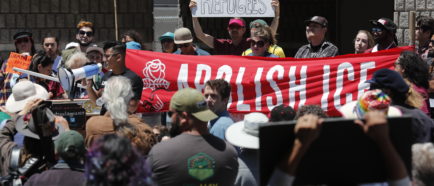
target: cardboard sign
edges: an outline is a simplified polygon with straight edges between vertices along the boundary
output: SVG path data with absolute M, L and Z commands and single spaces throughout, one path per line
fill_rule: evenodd
M 362 183 L 369 183 L 384 182 L 388 179 L 385 163 L 383 157 L 374 141 L 370 139 L 354 121 L 349 119 L 341 119 L 329 118 L 322 123 L 322 127 L 320 135 L 311 145 L 298 166 L 294 185 L 326 184 L 345 185 L 354 185 Z M 266 185 L 277 164 L 291 152 L 295 136 L 294 131 L 295 121 L 289 122 L 271 123 L 260 128 L 259 132 L 260 148 L 259 152 L 260 174 L 261 185 Z M 412 120 L 410 116 L 404 116 L 402 117 L 394 117 L 388 118 L 390 138 L 397 152 L 400 156 L 404 163 L 408 172 L 411 172 L 411 164 L 412 126 Z
M 23 56 L 17 53 L 13 52 L 11 52 L 9 57 L 7 61 L 6 72 L 7 73 L 15 73 L 20 74 L 22 73 L 13 70 L 14 67 L 27 70 L 29 67 L 31 63 L 32 56 Z
M 192 16 L 195 17 L 274 17 L 274 10 L 271 4 L 271 0 L 253 0 L 255 1 L 249 0 L 196 0 L 197 3 L 197 7 L 192 9 Z

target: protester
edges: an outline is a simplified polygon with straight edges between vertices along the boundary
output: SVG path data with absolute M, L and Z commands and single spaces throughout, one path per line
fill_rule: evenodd
M 156 137 L 157 135 L 157 138 L 158 142 L 159 142 L 170 139 L 169 130 L 166 126 L 159 124 L 160 125 L 155 125 L 153 128 L 153 132 Z
M 19 75 L 16 73 L 10 73 L 6 72 L 7 63 L 7 59 L 2 65 L 0 72 L 0 106 L 3 106 L 10 95 L 12 91 L 12 87 L 16 84 L 18 79 L 19 79 Z M 32 37 L 32 33 L 23 31 L 22 32 L 15 33 L 13 37 L 14 41 L 16 50 L 15 52 L 22 55 L 23 56 L 33 56 L 36 52 L 33 39 Z
M 433 143 L 420 143 L 418 144 L 414 144 L 412 147 L 412 171 L 413 179 L 412 184 L 415 186 L 426 186 L 433 185 L 434 183 L 434 168 L 432 163 L 434 160 L 434 148 Z
M 25 186 L 29 186 L 36 185 L 34 186 L 45 185 L 54 185 L 71 186 L 84 185 L 86 180 L 84 174 L 84 163 L 83 165 L 86 150 L 84 146 L 84 140 L 81 134 L 75 131 L 68 131 L 59 135 L 59 136 L 54 143 L 55 145 L 55 155 L 59 158 L 56 164 L 48 170 L 46 170 L 39 174 L 34 174 L 25 184 Z
M 278 29 L 274 29 L 270 28 L 272 32 L 271 34 L 272 36 L 273 43 L 275 43 L 268 48 L 268 52 L 282 58 L 286 57 L 284 52 L 282 48 L 276 44 L 277 42 L 276 37 L 276 33 L 274 32 Z M 255 32 L 257 28 L 261 28 L 268 27 L 268 25 L 264 20 L 260 19 L 256 19 L 250 23 L 250 35 L 252 36 L 254 32 Z M 252 51 L 251 48 L 248 49 L 242 53 L 242 56 L 244 56 L 248 55 L 253 52 Z M 274 18 L 273 21 L 275 20 Z
M 255 112 L 244 115 L 244 120 L 236 123 L 232 125 L 227 129 L 226 133 L 227 141 L 234 145 L 234 146 L 241 147 L 241 151 L 239 154 L 239 170 L 235 185 L 259 185 L 259 165 L 257 160 L 259 159 L 259 128 L 264 125 L 269 121 L 267 116 L 264 114 Z
M 254 32 L 250 39 L 250 44 L 252 52 L 247 56 L 252 56 L 271 57 L 275 58 L 279 57 L 267 51 L 270 46 L 275 44 L 271 34 L 271 31 L 269 27 L 264 27 L 262 28 L 256 28 Z
M 388 69 L 381 69 L 374 72 L 372 79 L 368 80 L 367 83 L 370 83 L 370 89 L 380 89 L 388 95 L 389 95 L 392 100 L 391 105 L 399 109 L 403 114 L 403 115 L 408 114 L 412 116 L 412 141 L 415 143 L 427 142 L 431 140 L 432 136 L 431 131 L 434 127 L 434 121 L 430 118 L 423 112 L 419 109 L 417 107 L 423 100 L 419 93 L 418 93 L 409 86 L 398 72 Z
M 245 21 L 241 18 L 231 18 L 228 25 L 227 29 L 230 37 L 230 39 L 217 39 L 210 35 L 204 33 L 197 17 L 192 17 L 193 26 L 196 37 L 209 47 L 214 49 L 214 54 L 219 55 L 240 55 L 249 48 L 249 43 L 244 37 L 246 30 L 246 25 Z M 270 27 L 275 30 L 272 33 L 276 33 L 280 16 L 280 5 L 278 0 L 272 0 L 272 6 L 274 7 L 275 15 L 272 25 Z M 191 10 L 196 7 L 198 3 L 194 0 L 191 0 L 189 6 Z
M 287 106 L 283 104 L 282 104 L 273 108 L 270 113 L 269 120 L 271 122 L 288 121 L 292 121 L 295 117 L 296 113 L 294 109 L 290 106 Z
M 322 109 L 319 105 L 304 105 L 297 110 L 296 115 L 294 119 L 296 120 L 301 117 L 308 114 L 312 114 L 317 116 L 321 118 L 326 118 L 328 117 L 326 113 Z
M 133 114 L 136 110 L 138 105 L 138 101 L 140 100 L 143 88 L 143 82 L 141 78 L 135 73 L 126 67 L 125 61 L 126 51 L 126 46 L 121 43 L 114 41 L 110 41 L 105 43 L 103 49 L 104 49 L 107 67 L 107 68 L 112 70 L 107 72 L 102 79 L 102 84 L 101 82 L 102 87 L 97 91 L 93 90 L 93 89 L 90 83 L 88 83 L 86 89 L 88 93 L 90 99 L 95 103 L 98 98 L 101 97 L 105 85 L 110 77 L 117 76 L 122 76 L 128 78 L 131 82 L 132 89 L 134 93 L 134 97 L 131 100 L 129 112 Z
M 237 153 L 234 147 L 228 143 L 210 134 L 207 126 L 207 122 L 218 117 L 207 106 L 204 97 L 201 92 L 190 88 L 185 88 L 178 91 L 172 96 L 169 109 L 172 122 L 172 128 L 178 129 L 181 134 L 165 142 L 159 143 L 152 148 L 149 156 L 148 161 L 152 167 L 154 181 L 159 185 L 178 185 L 182 184 L 189 185 L 233 185 L 236 177 L 238 168 L 237 157 Z
M 310 58 L 331 57 L 338 55 L 338 48 L 334 45 L 326 40 L 325 38 L 328 26 L 328 22 L 327 19 L 321 16 L 314 16 L 305 21 L 306 27 L 306 37 L 309 43 L 300 47 L 294 57 L 297 58 Z
M 45 54 L 47 53 L 43 51 L 39 51 L 32 59 L 31 63 L 29 67 L 29 70 L 35 72 L 45 75 L 50 76 L 52 75 L 52 68 L 54 61 L 50 57 Z M 36 83 L 44 87 L 49 93 L 49 98 L 52 99 L 67 98 L 67 96 L 65 92 L 61 86 L 59 82 L 57 82 L 37 77 L 30 76 L 26 75 L 22 75 L 21 78 L 27 77 L 29 78 Z
M 64 63 L 67 61 L 72 54 L 78 51 L 85 53 L 86 53 L 87 48 L 91 46 L 95 46 L 97 45 L 93 44 L 95 29 L 93 23 L 88 21 L 81 21 L 77 24 L 76 28 L 77 28 L 76 40 L 79 46 L 78 47 L 74 47 L 62 51 L 62 62 L 61 66 L 63 67 Z
M 84 66 L 90 62 L 88 58 L 87 59 L 86 54 L 79 51 L 78 51 L 74 53 L 73 53 L 66 62 L 65 61 L 64 67 L 71 70 L 80 68 Z M 88 93 L 86 88 L 87 84 L 87 79 L 85 78 L 79 81 L 78 82 L 77 86 L 73 91 L 75 92 L 70 92 L 68 96 L 69 98 L 73 99 L 88 98 Z
M 370 22 L 372 25 L 372 34 L 374 38 L 376 45 L 372 48 L 367 49 L 364 53 L 370 53 L 393 48 L 397 47 L 398 42 L 397 40 L 396 33 L 397 27 L 395 23 L 391 20 L 388 18 L 381 18 L 377 20 L 371 20 Z
M 372 37 L 371 33 L 365 30 L 359 30 L 354 41 L 355 54 L 358 54 L 363 53 L 368 49 L 373 47 L 375 43 L 374 42 L 373 35 Z
M 395 63 L 395 69 L 403 78 L 407 80 L 411 83 L 411 87 L 418 92 L 424 98 L 423 105 L 420 109 L 426 114 L 430 115 L 429 110 L 429 97 L 428 93 L 429 85 L 429 80 L 431 77 L 429 73 L 428 65 L 426 63 L 419 55 L 413 52 L 409 51 L 403 51 Z
M 417 54 L 419 54 L 422 59 L 426 61 L 428 58 L 428 56 L 430 40 L 434 33 L 434 20 L 432 17 L 426 16 L 418 16 L 416 19 L 415 38 L 418 42 L 417 48 L 416 50 Z
M 174 52 L 174 54 L 191 55 L 210 55 L 209 53 L 203 50 L 198 47 L 193 45 L 193 37 L 190 30 L 187 28 L 182 27 L 174 31 L 174 42 L 177 46 L 178 50 Z
M 164 53 L 172 53 L 176 51 L 177 49 L 177 48 L 174 42 L 174 33 L 170 32 L 167 32 L 165 33 L 159 37 L 159 40 L 161 44 L 163 54 Z
M 227 106 L 230 96 L 231 91 L 231 87 L 229 83 L 222 79 L 216 79 L 214 80 L 210 80 L 205 83 L 205 87 L 204 94 L 206 102 L 210 110 L 214 112 L 218 117 L 210 121 L 208 126 L 210 133 L 219 138 L 225 140 L 225 134 L 228 127 L 234 123 L 234 122 L 227 110 Z
M 372 139 L 381 151 L 380 151 L 386 166 L 387 176 L 389 185 L 410 185 L 410 180 L 405 168 L 404 164 L 398 153 L 392 143 L 389 137 L 389 133 L 388 124 L 384 112 L 374 111 L 370 111 L 364 116 L 365 121 L 356 120 L 356 122 L 367 136 Z M 298 119 L 294 130 L 296 135 L 290 155 L 285 159 L 279 163 L 278 167 L 274 172 L 270 181 L 272 185 L 292 185 L 300 162 L 303 157 L 313 143 L 323 131 L 321 131 L 321 126 L 322 120 L 317 116 L 309 114 Z
M 140 44 L 142 44 L 142 36 L 137 31 L 133 30 L 130 30 L 126 31 L 123 35 L 122 33 L 122 37 L 121 39 L 122 43 L 126 43 L 125 44 L 132 41 L 136 42 Z
M 107 82 L 102 97 L 105 102 L 105 105 L 108 111 L 102 116 L 94 116 L 87 120 L 86 125 L 86 133 L 85 142 L 87 147 L 89 147 L 95 139 L 107 134 L 114 133 L 121 125 L 130 124 L 137 128 L 141 132 L 147 129 L 147 130 L 152 131 L 152 129 L 146 124 L 141 121 L 141 119 L 132 114 L 128 112 L 130 100 L 133 99 L 134 95 L 131 84 L 130 80 L 128 78 L 121 76 L 116 76 L 110 78 Z
M 157 143 L 157 138 L 149 128 L 145 129 L 139 129 L 139 128 L 129 124 L 123 124 L 125 125 L 121 125 L 117 128 L 115 133 L 120 136 L 124 137 L 130 140 L 132 144 L 141 155 L 146 156 L 154 145 Z
M 363 119 L 365 114 L 369 111 L 375 110 L 385 112 L 388 117 L 393 116 L 397 117 L 402 115 L 401 111 L 397 108 L 391 105 L 391 98 L 387 94 L 382 91 L 378 89 L 375 89 L 364 92 L 362 96 L 358 100 L 347 103 L 339 109 L 340 112 L 344 118 L 355 119 Z
M 103 58 L 104 52 L 102 48 L 98 47 L 96 47 L 92 46 L 92 47 L 87 48 L 86 53 L 86 57 L 90 60 L 88 61 L 93 62 L 103 64 Z
M 88 151 L 86 158 L 85 169 L 86 185 L 91 186 L 110 185 L 108 186 L 121 185 L 141 185 L 146 186 L 153 185 L 151 178 L 151 173 L 146 162 L 143 157 L 137 152 L 128 139 L 112 134 L 104 136 L 95 142 Z
M 62 57 L 61 59 L 61 54 L 59 48 L 59 42 L 58 38 L 49 34 L 47 36 L 43 38 L 42 43 L 42 45 L 45 51 L 47 56 L 52 60 L 54 61 L 53 66 L 52 68 L 53 72 L 57 74 L 57 68 L 58 70 Z

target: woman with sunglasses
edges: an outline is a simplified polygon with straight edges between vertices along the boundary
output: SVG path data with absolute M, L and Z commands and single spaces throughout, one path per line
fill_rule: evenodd
M 274 41 L 272 38 L 272 33 L 270 28 L 268 27 L 260 27 L 255 30 L 252 35 L 250 39 L 250 44 L 252 51 L 253 52 L 247 55 L 248 56 L 253 56 L 270 57 L 277 58 L 278 56 L 268 52 L 268 49 L 270 45 L 274 45 Z

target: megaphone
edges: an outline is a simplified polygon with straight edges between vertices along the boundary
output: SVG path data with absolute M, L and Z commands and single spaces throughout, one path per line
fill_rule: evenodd
M 98 74 L 101 70 L 103 66 L 99 63 L 97 64 L 87 65 L 80 68 L 75 69 L 59 68 L 58 77 L 60 83 L 62 87 L 67 93 L 70 99 L 74 99 L 74 94 L 77 86 L 77 82 L 82 79 L 86 78 L 91 77 Z

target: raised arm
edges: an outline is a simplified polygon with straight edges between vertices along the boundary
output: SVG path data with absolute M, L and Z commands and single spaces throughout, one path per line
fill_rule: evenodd
M 214 37 L 210 35 L 203 33 L 201 26 L 197 17 L 192 17 L 193 27 L 196 37 L 199 39 L 209 47 L 212 48 L 214 48 Z M 195 0 L 191 0 L 189 5 L 190 9 L 194 9 L 192 8 L 197 7 L 197 4 Z
M 389 134 L 389 130 L 385 113 L 380 111 L 370 111 L 366 113 L 365 118 L 366 122 L 364 123 L 360 120 L 356 120 L 356 124 L 360 125 L 361 127 L 368 136 L 375 141 L 379 148 L 379 149 L 384 157 L 388 177 L 391 181 L 395 181 L 408 180 L 408 176 L 403 162 L 393 145 L 390 139 Z
M 278 29 L 280 16 L 280 5 L 279 0 L 274 0 L 271 2 L 273 9 L 274 7 L 275 16 L 272 21 L 270 28 L 271 28 L 273 36 L 274 35 L 276 35 Z

